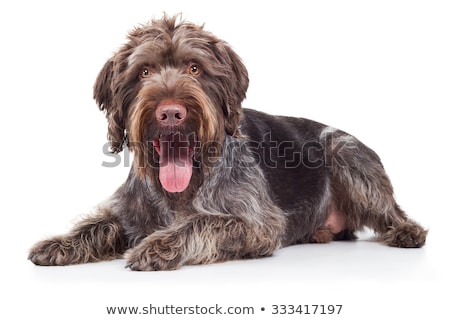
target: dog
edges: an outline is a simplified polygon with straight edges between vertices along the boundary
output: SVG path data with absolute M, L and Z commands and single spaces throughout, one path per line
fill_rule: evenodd
M 126 181 L 96 212 L 77 223 L 69 233 L 38 242 L 30 251 L 29 258 L 36 265 L 66 265 L 108 260 L 125 257 L 127 267 L 133 270 L 173 270 L 185 265 L 206 264 L 237 259 L 245 259 L 269 256 L 279 248 L 302 243 L 325 243 L 335 240 L 355 240 L 355 232 L 366 227 L 373 229 L 380 241 L 389 246 L 405 248 L 419 248 L 425 244 L 427 231 L 404 213 L 394 198 L 392 185 L 377 154 L 350 134 L 311 120 L 273 115 L 242 108 L 249 82 L 246 67 L 230 45 L 199 26 L 175 16 L 165 15 L 131 31 L 126 42 L 102 68 L 94 86 L 94 98 L 108 120 L 108 136 L 112 152 L 119 153 L 126 146 L 134 155 L 132 168 Z

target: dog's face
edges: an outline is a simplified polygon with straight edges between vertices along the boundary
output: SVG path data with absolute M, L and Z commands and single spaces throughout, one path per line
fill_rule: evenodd
M 199 184 L 201 180 L 198 176 L 221 155 L 221 148 L 225 135 L 238 135 L 241 112 L 241 103 L 245 97 L 248 84 L 247 70 L 237 55 L 228 44 L 207 32 L 201 27 L 185 22 L 178 22 L 176 17 L 166 17 L 136 29 L 129 34 L 128 41 L 105 65 L 98 76 L 94 89 L 94 96 L 101 110 L 105 110 L 108 121 L 108 136 L 113 152 L 120 152 L 126 142 L 135 155 L 134 169 L 141 175 L 148 175 L 154 182 L 159 183 L 167 193 L 177 193 L 185 191 L 189 185 Z

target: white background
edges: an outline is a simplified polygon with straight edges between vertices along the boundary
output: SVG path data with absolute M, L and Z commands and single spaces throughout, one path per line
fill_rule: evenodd
M 113 319 L 106 312 L 106 306 L 193 305 L 253 306 L 258 314 L 250 318 L 286 319 L 303 318 L 299 315 L 274 316 L 270 314 L 272 304 L 344 304 L 340 319 L 404 319 L 412 316 L 444 319 L 448 314 L 448 225 L 449 135 L 447 110 L 450 106 L 450 11 L 446 1 L 191 1 L 11 1 L 0 4 L 1 158 L 1 290 L 0 317 L 7 319 Z M 129 169 L 125 167 L 107 168 L 101 166 L 102 161 L 112 161 L 102 151 L 106 136 L 106 121 L 92 100 L 92 86 L 102 65 L 125 40 L 126 33 L 136 25 L 161 16 L 163 11 L 170 14 L 182 12 L 187 20 L 205 24 L 205 28 L 230 43 L 246 63 L 250 76 L 250 86 L 244 106 L 272 113 L 306 117 L 340 128 L 355 135 L 379 153 L 395 187 L 397 199 L 409 215 L 430 229 L 427 245 L 421 250 L 393 249 L 365 239 L 354 243 L 339 243 L 290 247 L 279 251 L 271 258 L 203 266 L 189 266 L 173 272 L 134 273 L 126 269 L 124 260 L 78 266 L 48 268 L 34 266 L 27 259 L 28 250 L 38 239 L 67 231 L 76 217 L 93 209 L 123 182 Z M 168 319 L 172 316 L 135 315 L 128 318 Z M 237 319 L 243 316 L 222 315 L 203 319 Z M 329 320 L 335 316 L 320 316 Z

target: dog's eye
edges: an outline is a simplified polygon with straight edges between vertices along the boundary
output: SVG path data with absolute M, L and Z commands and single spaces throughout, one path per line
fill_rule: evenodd
M 196 76 L 200 74 L 200 69 L 197 65 L 193 64 L 191 66 L 190 64 L 188 71 L 190 75 Z
M 141 78 L 146 78 L 150 77 L 151 73 L 149 68 L 144 68 L 140 71 L 139 78 L 143 79 Z

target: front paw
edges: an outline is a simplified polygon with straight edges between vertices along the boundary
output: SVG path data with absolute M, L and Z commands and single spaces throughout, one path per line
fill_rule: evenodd
M 148 271 L 171 270 L 177 269 L 182 263 L 182 259 L 179 245 L 174 247 L 174 243 L 166 238 L 162 239 L 150 236 L 150 237 L 143 240 L 139 245 L 134 248 L 129 250 L 126 255 L 127 267 L 134 271 Z
M 37 243 L 30 251 L 28 259 L 32 261 L 34 264 L 44 266 L 50 266 L 65 265 L 70 264 L 70 259 L 72 255 L 69 247 L 65 246 L 61 238 L 52 238 L 54 239 L 45 240 Z

